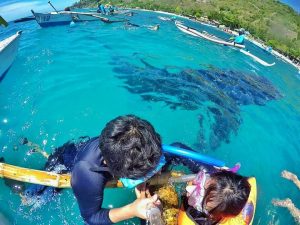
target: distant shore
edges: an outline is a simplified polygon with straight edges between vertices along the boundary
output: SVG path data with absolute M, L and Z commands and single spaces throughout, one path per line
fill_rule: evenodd
M 137 7 L 138 8 L 125 8 L 127 9 L 144 11 L 155 12 L 166 15 L 174 16 L 187 19 L 192 20 L 199 23 L 203 25 L 210 26 L 214 27 L 222 31 L 232 35 L 238 35 L 237 31 L 233 31 L 226 27 L 221 29 L 221 28 L 213 24 L 213 21 L 203 21 L 199 19 L 189 16 L 178 15 L 178 14 L 168 12 L 157 10 L 142 9 Z M 280 59 L 290 64 L 296 68 L 297 68 L 299 72 L 300 74 L 300 62 L 297 62 L 293 61 L 287 56 L 281 53 L 276 50 L 272 49 L 273 50 L 269 51 L 271 54 Z M 265 44 L 262 40 L 257 40 L 251 37 L 247 36 L 246 35 L 246 39 L 255 45 L 267 51 L 267 49 L 269 46 Z
M 299 70 L 299 74 L 300 72 L 300 64 L 299 62 L 297 63 L 294 62 L 290 59 L 284 55 L 273 49 L 274 50 L 270 51 L 271 54 L 290 64 L 292 65 Z M 257 46 L 265 50 L 266 50 L 267 46 L 267 45 L 260 43 L 257 41 L 253 39 L 246 39 L 248 40 Z
M 153 10 L 141 9 L 137 9 L 136 10 L 147 11 L 151 11 L 163 14 L 168 15 L 174 16 L 187 19 L 192 20 L 199 23 L 203 25 L 211 26 L 216 28 L 224 32 L 225 32 L 224 30 L 219 28 L 218 26 L 207 23 L 204 22 L 198 19 L 194 19 L 190 17 L 176 14 L 175 13 L 171 13 L 158 10 Z M 290 64 L 299 70 L 299 74 L 300 72 L 300 62 L 297 63 L 293 61 L 284 55 L 273 49 L 270 52 L 271 54 L 280 59 Z M 264 50 L 266 50 L 268 46 L 264 43 L 261 41 L 262 43 L 259 42 L 254 39 L 247 36 L 246 39 L 255 45 L 263 49 Z M 229 30 L 225 33 L 230 33 L 233 35 L 237 35 L 237 32 L 233 31 L 228 29 Z M 228 32 L 229 31 L 231 32 Z

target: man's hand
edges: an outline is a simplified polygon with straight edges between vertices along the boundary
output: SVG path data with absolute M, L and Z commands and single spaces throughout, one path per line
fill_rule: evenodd
M 139 198 L 134 201 L 131 205 L 131 209 L 135 216 L 140 218 L 143 219 L 147 219 L 147 211 L 151 206 L 155 205 L 160 204 L 158 198 L 158 197 L 156 194 L 151 197 L 146 198 Z
M 143 183 L 139 185 L 135 188 L 135 193 L 137 198 L 139 199 L 140 198 L 144 198 L 151 197 L 149 190 L 147 187 L 146 183 Z
M 158 201 L 158 197 L 156 194 L 152 196 L 151 195 L 148 188 L 147 189 L 146 183 L 143 183 L 141 184 L 135 188 L 135 191 L 137 198 L 131 205 L 131 207 L 136 217 L 138 217 L 142 219 L 147 219 L 147 210 L 152 206 L 157 206 L 161 204 L 159 200 Z
M 283 170 L 281 174 L 282 177 L 292 181 L 296 181 L 298 179 L 296 175 L 286 170 Z
M 117 222 L 135 217 L 138 217 L 142 219 L 147 219 L 147 210 L 152 206 L 157 206 L 161 204 L 159 200 L 157 195 L 151 196 L 148 189 L 147 190 L 146 184 L 140 184 L 135 190 L 135 191 L 137 198 L 134 202 L 123 207 L 115 209 L 111 209 L 109 213 L 110 218 L 113 223 L 117 223 Z

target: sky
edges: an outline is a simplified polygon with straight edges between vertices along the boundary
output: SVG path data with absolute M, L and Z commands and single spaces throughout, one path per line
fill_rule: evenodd
M 281 2 L 287 4 L 293 8 L 295 8 L 293 9 L 299 13 L 300 13 L 300 0 L 280 0 Z
M 53 10 L 48 3 L 48 0 L 0 0 L 0 15 L 8 22 L 19 18 L 28 16 L 32 15 L 30 10 L 32 9 L 37 12 L 46 12 L 53 11 Z M 57 10 L 63 9 L 67 6 L 69 6 L 76 2 L 76 0 L 51 0 L 51 2 Z
M 52 9 L 47 2 L 49 1 L 47 0 L 0 0 L 0 14 L 5 20 L 10 21 L 14 20 L 18 18 L 25 17 L 31 15 L 30 9 L 31 10 L 32 9 L 37 12 L 47 12 L 52 11 Z M 69 6 L 73 4 L 77 0 L 51 0 L 52 4 L 59 10 L 59 9 L 63 9 L 67 6 Z M 300 12 L 300 0 L 282 0 L 280 1 L 289 5 L 295 9 L 299 14 Z

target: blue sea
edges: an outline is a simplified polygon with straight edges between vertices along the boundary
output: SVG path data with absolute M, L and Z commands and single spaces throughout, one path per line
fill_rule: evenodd
M 280 177 L 281 170 L 286 169 L 300 175 L 300 73 L 293 67 L 246 41 L 248 51 L 269 63 L 276 62 L 273 67 L 265 67 L 233 48 L 215 44 L 183 33 L 175 26 L 174 22 L 160 20 L 158 16 L 171 16 L 150 12 L 138 11 L 130 18 L 130 22 L 141 26 L 126 26 L 122 23 L 106 24 L 100 21 L 77 23 L 73 28 L 67 25 L 47 28 L 42 28 L 34 21 L 15 24 L 11 23 L 8 28 L 0 30 L 0 40 L 19 30 L 23 30 L 18 53 L 14 63 L 0 84 L 0 157 L 4 157 L 6 162 L 15 165 L 37 169 L 42 169 L 46 161 L 40 154 L 28 154 L 29 148 L 20 144 L 20 139 L 25 137 L 41 146 L 46 152 L 51 153 L 57 147 L 72 139 L 76 140 L 81 136 L 97 136 L 108 121 L 120 115 L 135 114 L 151 122 L 160 134 L 165 144 L 180 141 L 206 155 L 225 161 L 229 167 L 240 161 L 242 166 L 240 172 L 244 176 L 256 176 L 258 185 L 258 195 L 257 208 L 254 225 L 280 225 L 294 224 L 293 219 L 287 210 L 275 207 L 270 203 L 273 198 L 291 198 L 299 208 L 300 191 L 290 182 Z M 65 190 L 56 196 L 49 202 L 38 207 L 23 206 L 19 195 L 15 194 L 0 179 L 0 219 L 5 225 L 10 224 L 82 224 L 77 204 L 71 190 Z M 104 203 L 105 207 L 117 207 L 134 200 L 133 190 L 118 189 L 106 189 Z M 223 38 L 230 38 L 227 34 L 221 32 L 214 28 L 183 19 L 177 18 L 187 25 L 203 30 Z M 159 24 L 161 28 L 157 31 L 150 30 L 145 26 Z M 131 220 L 120 224 L 139 224 L 137 220 Z

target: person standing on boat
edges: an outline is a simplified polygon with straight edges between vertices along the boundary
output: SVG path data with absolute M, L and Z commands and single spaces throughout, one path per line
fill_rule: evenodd
M 109 5 L 108 10 L 108 11 L 110 14 L 114 13 L 115 10 L 113 6 L 111 5 Z
M 132 115 L 118 117 L 108 123 L 101 133 L 99 137 L 92 138 L 78 147 L 78 152 L 75 158 L 72 173 L 71 185 L 79 206 L 80 212 L 86 224 L 93 225 L 105 225 L 115 223 L 135 217 L 146 219 L 146 212 L 149 205 L 159 204 L 156 195 L 145 198 L 139 198 L 133 202 L 120 208 L 108 209 L 102 208 L 104 190 L 106 182 L 114 177 L 121 178 L 129 178 L 134 180 L 145 177 L 149 173 L 153 175 L 161 168 L 157 168 L 163 157 L 162 150 L 161 139 L 149 122 Z
M 234 38 L 234 42 L 235 44 L 239 44 L 243 45 L 244 43 L 244 38 L 245 38 L 243 33 L 239 32 L 239 35 L 238 36 Z
M 101 3 L 99 3 L 97 12 L 99 13 L 106 14 L 106 10 L 103 4 Z

